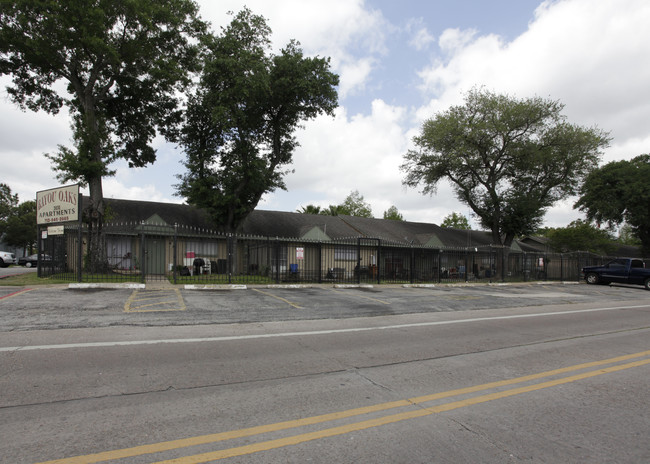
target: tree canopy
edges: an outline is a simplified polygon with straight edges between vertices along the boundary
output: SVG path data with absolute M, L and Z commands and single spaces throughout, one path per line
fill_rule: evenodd
M 36 245 L 37 233 L 36 208 L 36 202 L 32 200 L 21 203 L 15 207 L 7 219 L 4 229 L 4 241 L 10 246 L 23 248 L 25 250 L 30 250 Z
M 588 172 L 597 166 L 602 150 L 609 142 L 608 134 L 596 128 L 585 128 L 568 123 L 561 113 L 563 105 L 556 101 L 539 98 L 518 99 L 505 95 L 500 95 L 481 89 L 474 89 L 466 95 L 465 105 L 454 106 L 424 122 L 420 135 L 413 138 L 417 149 L 408 151 L 401 169 L 406 175 L 402 183 L 411 187 L 423 186 L 423 194 L 434 194 L 443 178 L 450 181 L 457 198 L 469 206 L 484 227 L 492 232 L 493 243 L 509 247 L 517 236 L 531 233 L 539 226 L 547 209 L 556 202 L 577 193 L 580 182 Z
M 335 205 L 330 205 L 326 208 L 310 204 L 297 210 L 297 212 L 305 214 L 316 214 L 330 216 L 346 215 L 360 217 L 372 218 L 372 210 L 370 204 L 365 201 L 363 195 L 361 195 L 357 189 L 348 195 L 341 204 Z M 384 213 L 384 219 L 394 219 L 403 220 L 397 210 L 393 205 L 392 209 Z M 385 217 L 388 212 L 394 213 L 399 216 L 389 217 Z
M 324 113 L 331 114 L 338 104 L 337 92 L 338 76 L 330 72 L 329 58 L 305 57 L 297 42 L 291 41 L 276 55 L 270 53 L 270 29 L 264 18 L 245 9 L 238 13 L 220 35 L 211 37 L 207 42 L 208 51 L 198 90 L 190 99 L 180 142 L 186 154 L 187 173 L 179 176 L 178 193 L 190 203 L 208 209 L 219 228 L 233 232 L 255 207 L 263 195 L 278 188 L 285 189 L 284 177 L 298 143 L 293 134 L 302 122 Z
M 610 225 L 619 225 L 625 222 L 631 227 L 632 231 L 640 240 L 644 249 L 650 252 L 650 154 L 636 156 L 633 160 L 611 162 L 595 170 L 588 175 L 580 191 L 580 196 L 575 206 L 586 213 L 588 219 L 601 223 L 606 223 Z
M 312 214 L 317 215 L 322 214 L 322 208 L 319 206 L 311 204 L 299 208 L 296 212 L 304 214 Z
M 551 249 L 561 252 L 584 251 L 607 255 L 613 252 L 616 248 L 616 244 L 612 233 L 608 230 L 595 227 L 587 221 L 577 220 L 570 223 L 567 227 L 561 228 L 553 228 L 546 230 L 544 234 L 549 240 L 549 245 Z
M 2 225 L 6 223 L 7 218 L 9 217 L 13 210 L 18 204 L 19 200 L 17 194 L 12 194 L 11 188 L 5 183 L 0 183 L 0 236 L 3 232 Z
M 6 184 L 0 182 L 0 236 L 7 245 L 14 247 L 29 247 L 36 243 L 36 203 L 33 201 L 27 201 L 19 204 L 18 194 L 13 194 L 10 187 Z
M 372 218 L 372 209 L 369 203 L 365 202 L 363 195 L 361 195 L 357 189 L 348 195 L 340 206 L 339 214 L 359 217 Z
M 404 217 L 403 216 L 399 211 L 396 206 L 392 205 L 388 210 L 384 211 L 383 218 L 386 219 L 391 220 L 404 221 Z
M 155 150 L 150 146 L 158 128 L 164 135 L 179 118 L 178 94 L 189 82 L 189 73 L 198 67 L 198 44 L 191 38 L 200 36 L 207 26 L 198 18 L 198 7 L 193 0 L 162 0 L 153 2 L 146 0 L 116 1 L 111 0 L 18 0 L 0 5 L 0 74 L 11 74 L 13 84 L 7 90 L 10 98 L 22 108 L 56 114 L 63 106 L 67 107 L 72 120 L 74 148 L 60 147 L 58 153 L 49 155 L 62 182 L 73 181 L 89 185 L 91 225 L 96 225 L 89 244 L 93 257 L 102 254 L 97 238 L 104 209 L 102 177 L 112 175 L 110 164 L 117 159 L 125 159 L 131 167 L 143 166 L 155 160 Z
M 444 228 L 449 228 L 465 230 L 470 230 L 469 220 L 464 215 L 453 212 L 446 216 L 443 220 L 440 226 Z

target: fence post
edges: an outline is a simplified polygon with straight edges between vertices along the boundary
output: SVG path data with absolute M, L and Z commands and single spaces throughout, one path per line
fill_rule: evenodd
M 266 276 L 270 279 L 272 279 L 273 275 L 273 260 L 272 262 L 273 253 L 271 245 L 271 240 L 270 236 L 267 236 L 266 249 L 266 259 L 268 270 L 267 274 L 266 272 Z
M 440 249 L 438 250 L 437 269 L 437 282 L 440 283 L 441 283 L 442 279 L 441 270 L 441 266 L 442 250 Z
M 409 281 L 412 285 L 414 283 L 415 265 L 415 252 L 413 246 L 413 241 L 411 241 L 410 246 L 410 262 Z
M 140 261 L 141 279 L 142 283 L 145 283 L 146 263 L 146 255 L 147 251 L 145 249 L 145 222 L 141 220 L 142 230 L 140 240 Z
M 356 247 L 357 263 L 355 268 L 356 270 L 356 283 L 359 284 L 361 283 L 361 265 L 360 267 L 361 259 L 361 237 L 358 237 L 357 240 L 357 249 Z
M 228 283 L 232 285 L 232 280 L 233 258 L 233 234 L 231 233 L 227 235 L 227 263 Z
M 377 260 L 376 264 L 377 280 L 377 284 L 381 283 L 381 253 L 381 239 L 377 239 Z
M 322 242 L 319 241 L 317 245 L 318 254 L 317 263 L 317 281 L 320 285 L 322 282 L 322 274 L 323 276 L 322 267 Z
M 173 275 L 173 283 L 176 284 L 177 282 L 177 241 L 178 229 L 178 225 L 176 222 L 174 225 L 173 253 L 172 265 Z
M 495 282 L 498 278 L 496 274 L 496 266 L 497 262 L 496 249 L 490 243 L 490 278 L 489 283 L 492 283 L 494 278 Z
M 465 250 L 465 282 L 468 283 L 469 281 L 469 276 L 468 278 L 469 272 L 469 267 L 468 256 L 469 250 L 467 247 Z
M 80 284 L 83 278 L 83 236 L 82 221 L 80 217 L 78 228 L 78 234 L 77 267 L 77 279 Z

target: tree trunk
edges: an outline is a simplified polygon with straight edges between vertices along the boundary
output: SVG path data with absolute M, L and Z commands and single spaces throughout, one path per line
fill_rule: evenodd
M 106 248 L 106 240 L 103 231 L 103 220 L 105 209 L 102 187 L 102 179 L 99 177 L 89 181 L 90 197 L 90 203 L 86 211 L 88 219 L 88 239 L 86 261 L 86 270 L 93 274 L 100 273 L 104 273 L 108 271 L 108 260 Z
M 90 196 L 90 201 L 86 212 L 89 226 L 86 265 L 88 271 L 94 274 L 106 273 L 109 269 L 105 236 L 103 232 L 103 221 L 105 209 L 101 174 L 90 174 L 87 179 Z M 103 163 L 102 154 L 102 141 L 99 132 L 99 126 L 92 96 L 87 93 L 84 106 L 84 118 L 87 148 L 88 152 L 86 154 L 93 162 L 99 165 Z M 85 155 L 80 152 L 80 156 Z

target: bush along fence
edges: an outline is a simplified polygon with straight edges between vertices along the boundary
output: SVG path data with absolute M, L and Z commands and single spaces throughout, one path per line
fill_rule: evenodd
M 606 263 L 611 258 L 580 252 L 563 254 L 518 252 L 500 247 L 431 248 L 383 240 L 379 238 L 353 237 L 329 241 L 318 241 L 272 237 L 256 237 L 226 234 L 179 225 L 142 223 L 138 224 L 104 224 L 103 230 L 106 246 L 105 264 L 100 271 L 91 271 L 85 254 L 89 230 L 77 224 L 65 225 L 63 234 L 50 236 L 40 241 L 41 252 L 51 257 L 39 263 L 39 276 L 50 276 L 73 282 L 144 282 L 154 280 L 168 280 L 176 284 L 268 284 L 291 283 L 392 283 L 405 284 L 467 282 L 546 281 L 579 281 L 581 267 Z

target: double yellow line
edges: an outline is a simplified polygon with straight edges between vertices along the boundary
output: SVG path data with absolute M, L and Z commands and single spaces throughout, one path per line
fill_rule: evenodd
M 158 462 L 155 464 L 198 464 L 233 457 L 241 456 L 316 440 L 426 416 L 573 382 L 605 374 L 650 364 L 650 350 L 633 354 L 597 361 L 590 362 L 515 378 L 386 403 L 300 419 L 236 430 L 100 453 L 59 460 L 50 461 L 41 464 L 63 464 L 92 463 L 126 458 L 208 444 L 323 423 L 399 408 L 418 406 L 418 408 L 392 414 L 319 430 L 227 449 Z M 526 383 L 530 384 L 426 407 L 419 406 L 423 403 Z M 585 370 L 585 372 L 536 383 L 530 383 L 542 379 L 575 372 Z

